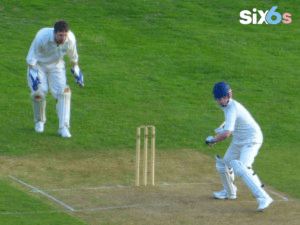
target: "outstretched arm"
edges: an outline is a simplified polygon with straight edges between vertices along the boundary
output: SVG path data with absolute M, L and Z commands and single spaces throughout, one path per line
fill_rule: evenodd
M 216 134 L 218 135 L 214 137 L 212 136 L 207 137 L 206 142 L 207 145 L 210 146 L 211 146 L 217 143 L 227 139 L 231 135 L 230 131 L 227 131 L 227 132 Z
M 217 143 L 223 141 L 230 137 L 231 134 L 230 131 L 228 131 L 224 133 L 220 133 L 216 135 L 218 136 L 215 136 L 216 141 L 214 142 Z

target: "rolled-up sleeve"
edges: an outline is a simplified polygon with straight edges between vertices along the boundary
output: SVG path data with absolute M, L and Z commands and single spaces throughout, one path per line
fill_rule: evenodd
M 71 62 L 73 62 L 77 63 L 78 61 L 79 56 L 78 56 L 76 44 L 76 39 L 74 34 L 70 31 L 69 32 L 69 40 L 70 40 L 67 53 L 68 53 L 69 59 L 70 57 Z
M 230 107 L 230 109 L 225 112 L 225 116 L 226 122 L 225 121 L 224 131 L 227 132 L 227 131 L 232 132 L 235 130 L 235 125 L 237 116 L 237 112 L 235 107 Z
M 36 65 L 37 61 L 36 50 L 38 46 L 38 37 L 37 35 L 32 43 L 27 56 L 26 60 L 28 65 L 34 65 L 32 66 Z

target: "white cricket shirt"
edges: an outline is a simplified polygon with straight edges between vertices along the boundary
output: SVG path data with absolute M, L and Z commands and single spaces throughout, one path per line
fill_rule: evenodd
M 230 98 L 228 105 L 225 107 L 221 107 L 224 112 L 225 118 L 225 122 L 224 131 L 230 131 L 233 137 L 233 143 L 238 144 L 259 143 L 263 143 L 263 135 L 261 130 L 259 126 L 251 115 L 245 107 L 238 102 Z
M 75 35 L 69 30 L 65 43 L 58 46 L 54 40 L 54 28 L 42 28 L 37 34 L 33 42 L 32 43 L 28 54 L 26 60 L 29 65 L 36 65 L 37 63 L 46 64 L 60 63 L 63 59 L 64 55 L 67 54 L 72 62 L 78 62 L 78 56 L 77 52 Z

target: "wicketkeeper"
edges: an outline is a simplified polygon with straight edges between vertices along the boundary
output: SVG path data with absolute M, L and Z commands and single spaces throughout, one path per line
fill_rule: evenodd
M 221 107 L 224 112 L 225 118 L 225 122 L 214 131 L 218 134 L 215 136 L 209 136 L 206 140 L 207 145 L 211 146 L 232 136 L 232 141 L 222 160 L 217 154 L 216 159 L 216 167 L 221 177 L 224 188 L 221 192 L 214 192 L 213 196 L 218 199 L 236 199 L 237 189 L 233 182 L 234 180 L 234 174 L 241 177 L 243 181 L 252 193 L 255 198 L 257 199 L 258 205 L 257 211 L 261 211 L 267 208 L 273 201 L 273 200 L 263 188 L 263 186 L 258 177 L 251 167 L 263 142 L 263 136 L 259 126 L 248 111 L 247 111 L 243 105 L 232 99 L 232 91 L 227 83 L 223 82 L 214 84 L 213 91 L 214 98 Z
M 69 29 L 65 21 L 59 21 L 55 23 L 54 28 L 44 28 L 39 31 L 32 43 L 27 57 L 28 71 L 28 84 L 31 90 L 31 96 L 33 105 L 35 128 L 35 132 L 42 133 L 44 130 L 44 125 L 46 121 L 46 116 L 45 112 L 46 106 L 46 97 L 49 87 L 53 96 L 57 101 L 56 107 L 59 120 L 59 127 L 58 134 L 63 137 L 68 138 L 72 136 L 69 131 L 70 123 L 70 111 L 71 91 L 66 82 L 66 75 L 64 57 L 65 53 L 69 56 L 73 66 L 71 70 L 75 78 L 75 80 L 80 87 L 84 86 L 83 74 L 82 73 L 78 66 L 78 56 L 75 36 Z

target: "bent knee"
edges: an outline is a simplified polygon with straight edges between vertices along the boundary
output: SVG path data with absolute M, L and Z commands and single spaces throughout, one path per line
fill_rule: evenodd
M 226 172 L 226 166 L 221 164 L 216 163 L 216 168 L 219 173 L 223 173 Z
M 246 166 L 239 160 L 232 160 L 228 162 L 228 166 L 232 168 L 233 168 L 234 172 L 237 176 L 242 176 L 245 172 Z
M 44 100 L 46 96 L 46 93 L 42 92 L 35 92 L 31 94 L 31 97 L 33 101 L 39 102 Z
M 230 161 L 232 161 L 232 159 L 228 158 L 225 156 L 223 160 L 225 164 L 229 166 L 230 168 Z
M 69 86 L 66 86 L 63 91 L 63 93 L 71 93 L 71 90 Z
M 65 87 L 60 89 L 56 91 L 54 91 L 52 92 L 53 96 L 57 99 L 61 98 L 61 96 L 67 96 L 71 95 L 71 88 L 69 86 L 65 86 Z

